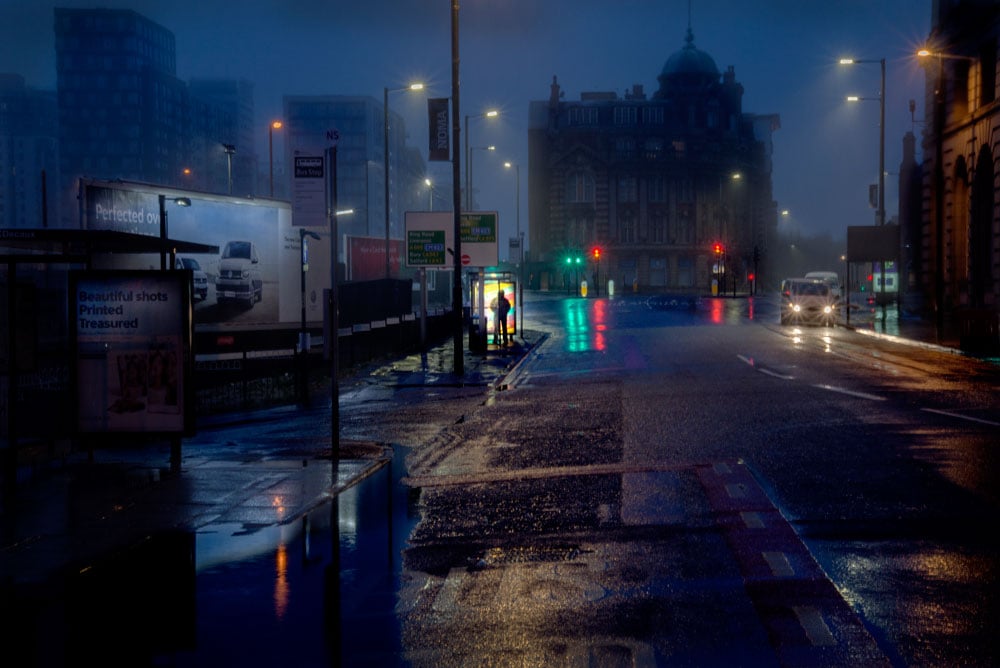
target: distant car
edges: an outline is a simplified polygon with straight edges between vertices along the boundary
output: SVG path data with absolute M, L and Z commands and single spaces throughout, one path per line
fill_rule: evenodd
M 192 270 L 193 276 L 193 295 L 195 300 L 200 301 L 207 299 L 208 291 L 208 280 L 207 275 L 201 268 L 198 262 L 192 258 L 185 258 L 177 257 L 175 263 L 175 269 L 187 269 Z
M 838 303 L 842 298 L 842 293 L 841 284 L 837 273 L 829 271 L 813 271 L 805 274 L 804 278 L 824 280 L 830 287 L 831 292 Z
M 243 300 L 249 308 L 262 299 L 262 277 L 259 267 L 259 254 L 255 243 L 248 241 L 229 241 L 224 248 L 219 263 L 219 272 L 216 284 L 216 298 L 219 303 L 225 300 Z
M 780 319 L 781 325 L 796 324 L 815 324 L 828 326 L 833 324 L 837 317 L 837 302 L 827 282 L 821 279 L 801 278 L 793 278 L 782 281 L 781 308 Z

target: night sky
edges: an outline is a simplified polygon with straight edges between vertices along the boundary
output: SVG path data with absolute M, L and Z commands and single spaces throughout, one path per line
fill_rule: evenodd
M 496 154 L 474 151 L 473 178 L 482 209 L 500 211 L 502 238 L 514 234 L 515 177 L 501 165 L 505 159 L 520 165 L 521 230 L 527 229 L 528 171 L 527 122 L 529 101 L 548 99 L 551 78 L 556 75 L 567 100 L 578 100 L 582 91 L 616 91 L 620 96 L 639 83 L 650 96 L 659 88 L 656 78 L 669 56 L 683 47 L 689 17 L 696 47 L 712 56 L 721 72 L 732 66 L 744 89 L 743 112 L 780 115 L 781 127 L 774 135 L 774 199 L 790 213 L 779 224 L 796 227 L 803 235 L 831 234 L 837 241 L 846 235 L 846 226 L 873 224 L 875 211 L 868 205 L 868 185 L 878 181 L 879 63 L 838 66 L 840 56 L 887 62 L 885 156 L 887 218 L 897 214 L 897 175 L 904 132 L 914 130 L 919 140 L 924 118 L 924 71 L 913 54 L 930 33 L 930 0 L 691 0 L 653 0 L 461 0 L 460 7 L 461 114 L 473 117 L 492 107 L 503 112 L 498 120 L 470 120 L 471 146 L 497 145 Z M 414 80 L 426 83 L 428 91 L 391 93 L 389 106 L 406 118 L 411 143 L 427 155 L 426 98 L 451 95 L 451 0 L 107 0 L 94 1 L 0 0 L 0 71 L 23 75 L 29 87 L 55 89 L 53 7 L 130 8 L 162 25 L 175 35 L 179 78 L 241 78 L 254 82 L 260 156 L 266 156 L 267 121 L 281 116 L 282 95 L 369 95 L 380 101 L 384 87 L 399 88 Z M 451 183 L 451 163 L 428 163 L 432 180 Z M 851 104 L 844 100 L 850 93 L 874 99 Z

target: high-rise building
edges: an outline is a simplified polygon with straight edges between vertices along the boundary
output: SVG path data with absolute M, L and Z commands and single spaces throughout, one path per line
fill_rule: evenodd
M 690 28 L 683 48 L 669 57 L 658 77 L 659 89 L 649 97 L 638 84 L 623 96 L 613 92 L 584 92 L 578 100 L 567 100 L 554 76 L 548 100 L 529 104 L 529 176 L 530 244 L 538 287 L 573 288 L 581 278 L 605 286 L 610 279 L 620 286 L 669 291 L 706 291 L 714 284 L 721 290 L 752 290 L 751 274 L 764 273 L 777 222 L 771 177 L 772 133 L 780 126 L 777 114 L 745 114 L 742 109 L 743 88 L 731 67 L 721 75 L 712 56 L 696 48 Z
M 55 38 L 59 120 L 60 160 L 63 202 L 75 202 L 77 182 L 81 176 L 145 181 L 169 185 L 177 185 L 186 153 L 187 86 L 176 75 L 175 40 L 172 32 L 131 10 L 95 9 L 55 9 Z M 61 215 L 71 223 L 76 217 L 76 211 L 68 205 Z
M 0 74 L 0 228 L 39 228 L 58 218 L 55 193 L 58 181 L 58 141 L 56 131 L 56 97 L 54 92 L 34 90 L 26 86 L 23 77 L 13 74 Z
M 113 9 L 55 9 L 55 18 L 60 156 L 62 217 L 65 225 L 73 226 L 77 219 L 76 199 L 79 178 L 121 179 L 242 196 L 254 196 L 257 163 L 253 127 L 253 85 L 245 81 L 197 79 L 188 84 L 176 77 L 175 37 L 171 31 L 133 11 Z
M 242 80 L 192 79 L 189 83 L 191 111 L 190 144 L 191 163 L 189 176 L 206 191 L 229 193 L 228 177 L 231 166 L 233 183 L 232 194 L 240 196 L 267 194 L 258 192 L 255 176 L 258 172 L 254 120 L 253 83 Z M 233 147 L 234 153 L 227 153 L 225 145 Z
M 290 164 L 295 147 L 323 146 L 326 130 L 335 129 L 339 132 L 337 181 L 339 207 L 353 209 L 354 213 L 339 222 L 339 231 L 343 234 L 381 238 L 385 237 L 385 157 L 383 104 L 372 97 L 332 95 L 328 96 L 284 96 L 284 111 L 286 146 L 286 164 Z M 401 239 L 403 235 L 403 212 L 409 209 L 426 209 L 426 187 L 423 182 L 426 171 L 420 153 L 407 147 L 405 122 L 399 115 L 389 112 L 389 187 L 390 239 Z

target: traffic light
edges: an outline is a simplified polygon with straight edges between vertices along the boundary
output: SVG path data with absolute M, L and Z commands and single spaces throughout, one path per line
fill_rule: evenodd
M 721 243 L 717 242 L 713 244 L 713 250 L 716 255 L 721 255 L 723 251 L 723 247 Z
M 600 261 L 601 251 L 600 247 L 595 246 L 592 250 L 592 258 L 596 261 Z

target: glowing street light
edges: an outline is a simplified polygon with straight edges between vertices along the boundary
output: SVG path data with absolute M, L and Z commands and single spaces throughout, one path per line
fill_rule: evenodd
M 471 210 L 471 177 L 470 160 L 469 115 L 464 115 L 465 152 L 466 176 L 466 204 L 465 208 L 467 211 Z M 495 118 L 499 116 L 500 112 L 495 110 L 489 110 L 481 114 L 472 116 L 472 118 Z
M 269 171 L 270 193 L 270 197 L 274 197 L 273 159 L 273 131 L 283 128 L 283 122 L 279 120 L 273 120 L 269 125 L 268 129 L 269 157 Z
M 405 87 L 392 89 L 384 86 L 383 93 L 383 113 L 384 167 L 384 198 L 385 220 L 385 278 L 390 278 L 391 273 L 390 250 L 390 198 L 389 175 L 389 119 L 388 96 L 390 92 L 411 91 L 423 90 L 424 86 L 422 83 L 413 83 Z
M 880 94 L 878 100 L 880 104 L 879 137 L 878 207 L 876 214 L 876 225 L 883 225 L 885 221 L 885 203 L 884 199 L 885 181 L 885 134 L 886 60 L 883 58 L 875 60 L 862 60 L 850 58 L 841 58 L 838 64 L 849 65 L 869 63 L 879 63 L 881 72 Z M 856 96 L 849 96 L 848 101 L 856 101 L 871 98 L 863 98 Z

